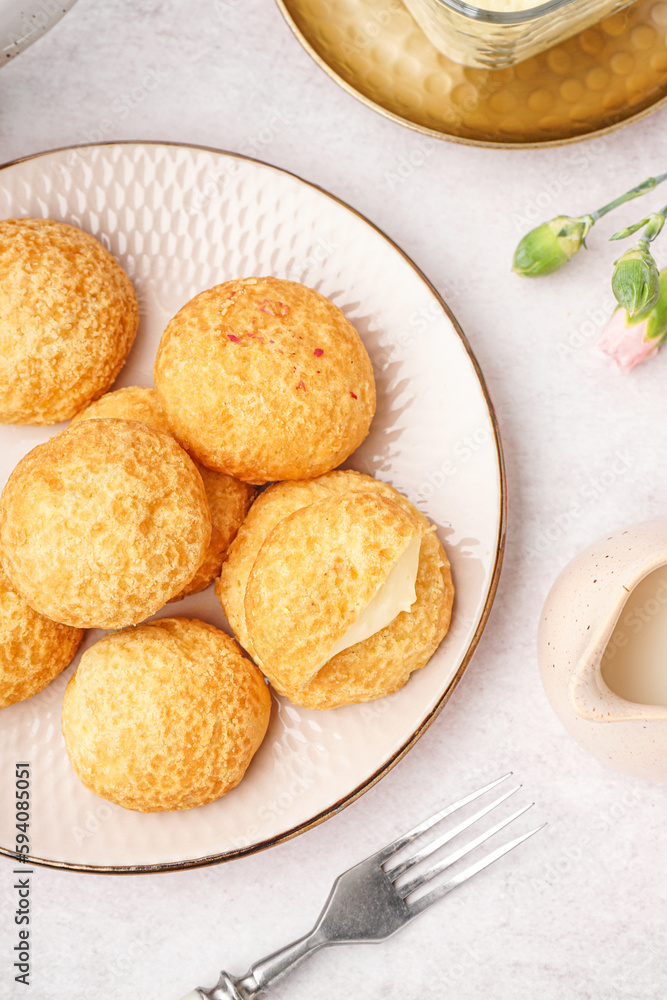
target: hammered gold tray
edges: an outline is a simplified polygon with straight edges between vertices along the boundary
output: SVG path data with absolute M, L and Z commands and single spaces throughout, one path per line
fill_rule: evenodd
M 559 144 L 608 131 L 645 115 L 667 100 L 667 1 L 641 0 L 580 34 L 512 68 L 493 71 L 462 67 L 437 51 L 398 0 L 276 0 L 287 21 L 307 51 L 327 73 L 354 96 L 381 113 L 423 133 L 462 142 L 505 147 Z

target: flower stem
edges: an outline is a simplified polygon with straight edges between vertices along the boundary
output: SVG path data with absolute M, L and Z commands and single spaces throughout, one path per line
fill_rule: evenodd
M 667 172 L 655 177 L 651 177 L 614 200 L 591 214 L 593 223 L 620 205 L 635 198 L 643 195 L 651 191 L 659 184 L 667 179 Z
M 650 218 L 649 222 L 642 236 L 642 238 L 646 240 L 647 244 L 653 241 L 660 233 L 664 225 L 667 214 L 667 205 L 657 213 L 654 213 Z

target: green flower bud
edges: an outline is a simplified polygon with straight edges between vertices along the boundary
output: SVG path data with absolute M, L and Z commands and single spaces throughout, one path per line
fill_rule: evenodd
M 622 372 L 628 372 L 637 365 L 654 356 L 667 337 L 667 268 L 660 271 L 660 294 L 658 300 L 652 308 L 634 317 L 629 317 L 625 309 L 618 306 L 601 335 L 598 344 L 603 352 L 613 358 Z
M 621 256 L 615 263 L 612 279 L 612 288 L 616 299 L 632 318 L 651 309 L 659 299 L 661 287 L 658 269 L 645 241 L 640 240 L 637 244 Z
M 512 268 L 517 274 L 527 277 L 538 277 L 553 273 L 574 256 L 582 246 L 593 221 L 589 215 L 576 218 L 560 216 L 533 229 L 519 242 L 514 255 Z
M 660 290 L 658 299 L 646 317 L 647 322 L 645 334 L 646 341 L 654 340 L 662 343 L 667 337 L 667 268 L 663 268 L 659 273 L 659 280 Z

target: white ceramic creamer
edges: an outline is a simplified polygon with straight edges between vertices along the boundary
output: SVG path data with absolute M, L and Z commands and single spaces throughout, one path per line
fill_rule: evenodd
M 538 653 L 541 676 L 549 699 L 568 731 L 590 752 L 613 768 L 644 778 L 667 781 L 667 520 L 637 524 L 601 539 L 577 556 L 562 572 L 551 589 L 543 610 L 538 633 Z

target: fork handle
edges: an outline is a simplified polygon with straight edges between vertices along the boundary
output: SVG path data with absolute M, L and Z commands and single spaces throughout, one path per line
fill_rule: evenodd
M 223 971 L 217 985 L 211 990 L 198 989 L 183 1000 L 248 1000 L 266 989 L 277 979 L 297 966 L 311 954 L 328 943 L 314 930 L 308 934 L 253 964 L 249 972 L 240 979 L 236 980 Z

